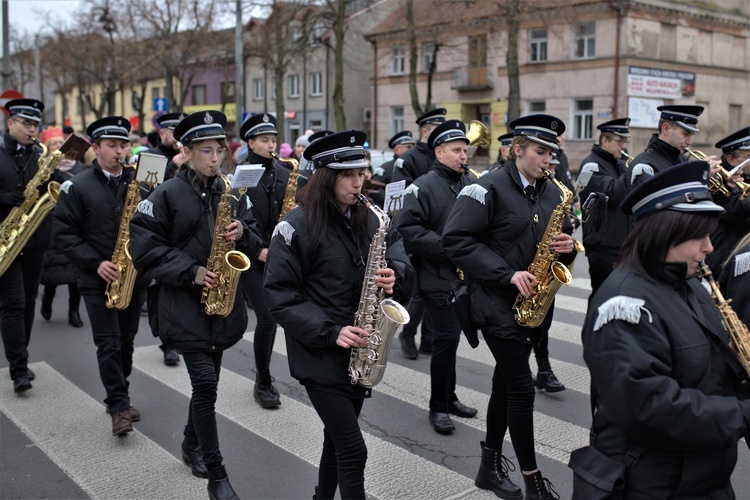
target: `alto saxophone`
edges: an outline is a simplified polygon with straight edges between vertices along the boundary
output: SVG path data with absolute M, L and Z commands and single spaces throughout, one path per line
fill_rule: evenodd
M 375 280 L 378 271 L 386 267 L 385 255 L 386 247 L 385 239 L 388 227 L 388 217 L 380 208 L 374 205 L 365 196 L 358 194 L 358 202 L 366 206 L 378 217 L 379 227 L 372 239 L 358 308 L 353 325 L 366 330 L 369 334 L 367 347 L 355 347 L 351 349 L 348 371 L 352 384 L 359 384 L 370 389 L 381 381 L 384 375 L 391 342 L 399 325 L 407 324 L 410 320 L 409 312 L 395 300 L 384 298 L 382 289 L 378 290 Z
M 572 281 L 572 276 L 569 268 L 557 260 L 559 255 L 552 250 L 551 246 L 554 241 L 554 237 L 561 232 L 565 219 L 570 216 L 571 204 L 574 197 L 573 193 L 548 170 L 544 170 L 544 175 L 560 190 L 563 200 L 555 208 L 542 238 L 538 245 L 534 259 L 528 268 L 528 272 L 534 275 L 538 279 L 532 295 L 529 299 L 519 293 L 513 307 L 515 313 L 514 318 L 519 325 L 531 328 L 539 326 L 543 321 L 561 285 L 570 285 Z
M 50 153 L 47 147 L 35 138 L 34 142 L 42 148 L 42 153 L 38 161 L 38 171 L 25 187 L 24 192 L 24 201 L 18 206 L 14 207 L 0 225 L 0 277 L 4 273 L 19 254 L 55 204 L 57 200 L 60 183 L 52 181 L 47 184 L 47 192 L 42 195 L 39 188 L 47 181 L 64 156 L 61 150 Z
M 292 170 L 289 177 L 282 206 L 279 217 L 279 221 L 294 207 L 296 203 L 297 181 L 299 173 L 299 162 L 295 159 L 290 158 L 288 159 L 281 159 L 276 153 L 272 153 L 271 155 L 273 159 L 286 163 L 290 163 L 292 166 Z
M 712 273 L 708 266 L 703 262 L 699 267 L 699 271 L 702 277 L 706 279 L 710 286 L 712 299 L 718 308 L 721 315 L 724 326 L 728 332 L 737 352 L 738 358 L 745 371 L 750 375 L 750 334 L 747 327 L 738 317 L 736 313 L 731 306 L 731 299 L 725 300 L 718 285 L 713 278 Z
M 227 242 L 224 237 L 225 227 L 232 222 L 231 191 L 231 184 L 225 175 L 218 173 L 224 183 L 224 191 L 218 204 L 212 245 L 206 268 L 217 275 L 216 283 L 212 288 L 204 287 L 202 292 L 201 303 L 205 304 L 205 314 L 227 317 L 233 309 L 240 276 L 242 272 L 250 268 L 250 259 L 243 253 L 235 249 L 235 241 Z
M 124 310 L 129 306 L 131 300 L 137 272 L 132 262 L 130 251 L 130 243 L 129 224 L 132 217 L 135 213 L 140 200 L 140 183 L 137 179 L 137 173 L 129 184 L 115 247 L 111 261 L 118 267 L 118 278 L 107 285 L 105 293 L 107 297 L 106 308 Z

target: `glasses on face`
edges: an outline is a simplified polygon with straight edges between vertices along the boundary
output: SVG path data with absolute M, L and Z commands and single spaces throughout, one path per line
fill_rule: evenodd
M 25 128 L 30 129 L 38 129 L 39 127 L 39 123 L 30 121 L 28 120 L 22 120 L 14 119 L 13 122 L 20 124 Z
M 204 157 L 210 158 L 215 155 L 220 158 L 226 153 L 226 148 L 220 148 L 222 147 L 214 149 L 212 148 L 200 148 L 200 152 Z
M 625 138 L 609 138 L 610 141 L 615 142 L 619 145 L 622 146 L 626 146 L 629 142 L 629 140 Z

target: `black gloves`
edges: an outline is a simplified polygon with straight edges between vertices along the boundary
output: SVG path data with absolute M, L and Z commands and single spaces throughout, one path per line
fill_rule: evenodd
M 0 194 L 0 205 L 11 206 L 18 206 L 25 200 L 23 192 L 11 192 L 7 193 Z

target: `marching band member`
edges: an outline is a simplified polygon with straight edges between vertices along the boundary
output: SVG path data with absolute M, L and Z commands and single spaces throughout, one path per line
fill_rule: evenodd
M 721 289 L 727 298 L 732 300 L 732 307 L 736 311 L 739 318 L 747 327 L 750 323 L 750 273 L 750 233 L 742 237 L 723 264 L 723 269 L 720 276 L 719 281 Z
M 104 401 L 111 416 L 113 435 L 123 435 L 133 430 L 132 422 L 140 420 L 140 414 L 130 403 L 128 378 L 131 372 L 135 336 L 138 330 L 141 308 L 145 300 L 145 292 L 148 282 L 141 274 L 137 276 L 129 306 L 123 310 L 106 307 L 106 286 L 118 278 L 119 267 L 111 261 L 116 246 L 129 184 L 135 176 L 134 169 L 124 169 L 122 163 L 130 147 L 129 139 L 130 123 L 125 117 L 111 116 L 94 121 L 87 129 L 96 158 L 92 167 L 62 184 L 53 216 L 54 236 L 57 246 L 75 266 L 78 278 L 78 285 L 87 310 L 97 351 L 100 376 L 106 392 Z
M 709 162 L 695 160 L 663 170 L 636 187 L 622 202 L 622 210 L 637 221 L 621 250 L 616 267 L 592 298 L 583 328 L 584 359 L 591 373 L 593 412 L 590 446 L 572 452 L 570 467 L 575 471 L 573 498 L 734 498 L 730 477 L 737 461 L 737 441 L 748 434 L 750 423 L 750 400 L 737 395 L 747 377 L 733 352 L 717 306 L 695 276 L 699 265 L 713 248 L 709 237 L 723 208 L 713 203 L 705 182 L 709 174 Z
M 608 275 L 612 272 L 617 255 L 631 227 L 630 219 L 618 209 L 620 204 L 628 192 L 627 171 L 622 160 L 622 153 L 627 146 L 630 135 L 629 130 L 630 118 L 620 118 L 597 125 L 600 132 L 598 143 L 593 146 L 590 154 L 582 161 L 576 183 L 580 197 L 584 200 L 593 192 L 602 193 L 607 197 L 606 205 L 602 207 L 606 212 L 604 219 L 605 223 L 597 227 L 593 221 L 583 223 L 583 242 L 588 260 L 592 291 L 591 296 L 596 292 Z
M 240 135 L 248 146 L 248 156 L 244 163 L 262 165 L 265 170 L 257 186 L 248 189 L 247 194 L 251 202 L 263 248 L 258 256 L 252 260 L 251 268 L 243 274 L 241 281 L 244 294 L 252 306 L 256 316 L 256 325 L 253 344 L 257 374 L 253 394 L 255 401 L 263 408 L 276 408 L 281 404 L 278 392 L 272 383 L 273 379 L 270 373 L 270 362 L 275 340 L 277 325 L 267 306 L 263 293 L 263 274 L 271 237 L 282 210 L 290 173 L 288 169 L 279 167 L 273 159 L 271 154 L 276 152 L 276 118 L 265 113 L 251 116 L 242 125 Z
M 467 147 L 466 126 L 460 120 L 448 120 L 437 126 L 429 136 L 427 144 L 434 152 L 436 159 L 429 173 L 419 177 L 405 190 L 404 205 L 396 217 L 396 227 L 403 240 L 417 273 L 420 297 L 424 303 L 426 315 L 433 319 L 433 350 L 430 366 L 431 387 L 429 407 L 429 420 L 436 432 L 445 434 L 456 430 L 449 414 L 467 418 L 475 417 L 478 410 L 462 405 L 456 394 L 456 352 L 460 341 L 461 327 L 456 316 L 447 301 L 451 293 L 451 282 L 457 278 L 456 267 L 446 256 L 441 243 L 442 230 L 451 207 L 459 193 L 471 180 L 464 166 L 467 159 Z
M 311 402 L 324 425 L 324 440 L 318 475 L 317 499 L 333 499 L 338 485 L 341 499 L 365 499 L 364 478 L 367 449 L 357 421 L 365 399 L 371 395 L 371 390 L 351 381 L 348 371 L 352 348 L 367 347 L 366 331 L 352 325 L 367 268 L 371 239 L 377 228 L 376 220 L 369 209 L 357 204 L 356 195 L 361 193 L 367 164 L 364 159 L 365 134 L 359 130 L 333 134 L 312 142 L 303 155 L 315 167 L 315 173 L 299 195 L 300 208 L 291 212 L 277 225 L 272 237 L 265 269 L 265 296 L 271 312 L 284 329 L 291 374 L 304 385 Z M 389 266 L 377 272 L 376 285 L 396 299 L 409 296 L 408 281 L 413 271 L 399 239 L 387 244 L 386 258 Z
M 497 138 L 501 145 L 498 154 L 497 160 L 487 169 L 487 173 L 502 168 L 505 164 L 512 144 L 513 138 L 513 132 L 508 132 L 510 133 L 503 134 Z
M 725 212 L 719 216 L 719 225 L 711 235 L 711 239 L 715 249 L 706 259 L 706 263 L 716 276 L 720 276 L 725 262 L 733 248 L 742 237 L 750 231 L 750 198 L 743 198 L 734 181 L 742 180 L 743 171 L 738 171 L 728 182 L 723 180 L 730 194 L 726 196 L 719 192 L 713 193 L 713 200 L 724 208 Z M 721 162 L 724 169 L 728 171 L 738 166 L 750 157 L 750 127 L 746 127 L 725 137 L 714 145 L 722 150 Z
M 538 471 L 534 446 L 533 413 L 535 391 L 528 359 L 532 348 L 532 329 L 519 325 L 514 318 L 513 306 L 519 293 L 529 298 L 537 284 L 537 277 L 526 270 L 533 260 L 552 213 L 561 202 L 560 191 L 546 180 L 543 170 L 548 169 L 553 151 L 558 148 L 557 137 L 566 130 L 564 123 L 556 117 L 542 114 L 519 118 L 508 124 L 514 131 L 514 140 L 505 167 L 483 176 L 460 192 L 448 217 L 443 231 L 442 242 L 446 254 L 464 273 L 468 281 L 479 284 L 472 296 L 473 320 L 482 333 L 496 361 L 488 410 L 486 441 L 481 441 L 482 459 L 476 481 L 478 487 L 491 490 L 500 498 L 522 498 L 522 490 L 507 476 L 512 464 L 502 453 L 503 441 L 508 428 L 524 479 L 527 499 L 547 499 L 556 497 L 549 481 Z M 566 216 L 562 226 L 562 233 L 555 235 L 552 248 L 563 264 L 571 264 L 575 257 L 570 220 Z
M 164 342 L 175 347 L 182 355 L 191 380 L 192 392 L 182 446 L 182 457 L 196 477 L 208 477 L 208 491 L 210 499 L 237 499 L 236 495 L 229 482 L 219 447 L 215 407 L 223 352 L 237 343 L 242 337 L 247 324 L 247 312 L 240 292 L 235 295 L 232 309 L 228 316 L 207 315 L 200 301 L 204 288 L 216 286 L 217 274 L 205 267 L 212 250 L 219 202 L 226 187 L 216 174 L 227 151 L 224 128 L 227 118 L 219 111 L 202 111 L 185 117 L 173 130 L 184 146 L 182 151 L 189 167 L 181 169 L 174 178 L 157 187 L 147 200 L 142 201 L 131 221 L 131 251 L 138 273 L 159 281 L 158 317 L 159 333 Z M 231 200 L 232 220 L 224 228 L 226 241 L 234 241 L 238 250 L 255 257 L 260 251 L 261 241 L 255 232 L 253 216 L 246 196 Z
M 31 382 L 36 376 L 28 367 L 28 347 L 35 314 L 35 304 L 43 266 L 44 254 L 50 243 L 50 223 L 48 217 L 39 227 L 0 279 L 0 331 L 15 393 L 24 392 L 32 388 Z M 5 108 L 9 115 L 3 141 L 0 145 L 0 218 L 5 220 L 12 210 L 24 202 L 24 189 L 37 173 L 41 150 L 34 145 L 34 139 L 38 136 L 44 104 L 36 99 L 15 99 L 7 102 Z

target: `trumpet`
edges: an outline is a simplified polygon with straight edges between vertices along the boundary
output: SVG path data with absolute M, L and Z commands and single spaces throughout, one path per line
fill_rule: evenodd
M 634 158 L 624 151 L 621 151 L 621 155 L 627 158 L 625 165 L 627 167 L 625 168 L 629 168 L 631 162 Z
M 725 169 L 722 166 L 717 173 L 710 177 L 708 187 L 712 194 L 721 194 L 726 197 L 730 196 L 731 192 L 726 182 L 731 178 L 731 174 Z M 750 193 L 750 184 L 740 181 L 736 181 L 735 184 L 741 192 L 740 199 L 745 199 Z M 699 150 L 691 150 L 685 147 L 685 152 L 689 158 L 693 158 L 697 160 L 702 160 L 709 156 Z

